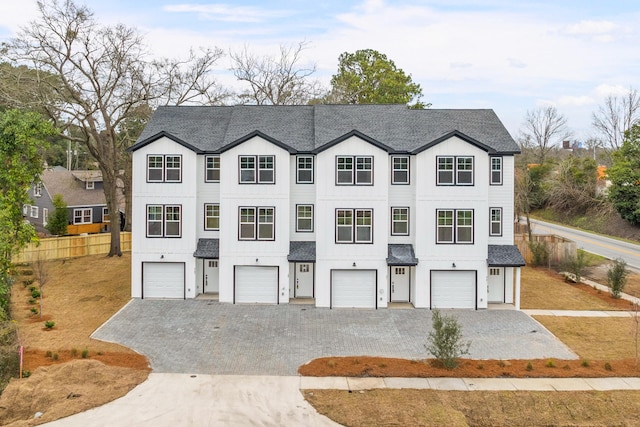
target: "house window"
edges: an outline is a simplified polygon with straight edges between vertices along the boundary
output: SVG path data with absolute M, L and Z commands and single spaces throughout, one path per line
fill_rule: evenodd
M 336 185 L 373 185 L 373 157 L 369 156 L 337 156 L 336 161 Z M 354 163 L 355 165 L 355 175 L 354 172 Z
M 502 208 L 490 208 L 490 236 L 502 236 Z
M 110 222 L 110 217 L 108 207 L 103 207 L 102 212 L 102 222 Z
M 297 183 L 301 183 L 305 184 L 314 182 L 313 163 L 313 156 L 297 156 Z
M 239 224 L 239 240 L 275 240 L 275 208 L 271 207 L 241 207 L 239 210 L 240 219 Z
M 474 158 L 470 156 L 437 156 L 437 185 L 458 185 L 462 186 L 469 185 L 473 185 L 473 178 Z
M 313 205 L 296 205 L 296 232 L 313 232 Z
M 37 206 L 31 206 L 30 211 L 30 216 L 33 218 L 38 218 L 39 214 L 39 207 Z
M 42 184 L 40 183 L 36 183 L 34 186 L 34 197 L 41 197 Z
M 409 208 L 404 207 L 402 208 L 398 208 L 394 207 L 391 212 L 392 218 L 392 224 L 391 235 L 409 235 Z
M 220 214 L 220 208 L 219 204 L 205 204 L 205 230 L 219 230 Z
M 473 243 L 473 210 L 463 209 L 465 210 L 437 210 L 437 230 L 436 243 Z
M 23 217 L 26 217 L 28 215 L 30 207 L 30 205 L 25 204 L 22 209 L 23 211 Z
M 181 205 L 147 205 L 147 237 L 181 237 Z
M 94 181 L 85 181 L 85 189 L 90 190 L 91 190 L 95 189 L 95 185 Z
M 490 157 L 491 164 L 490 185 L 502 185 L 502 157 Z
M 373 243 L 372 217 L 372 209 L 336 209 L 336 243 Z
M 396 185 L 401 184 L 409 184 L 409 156 L 392 156 L 392 179 L 391 183 Z
M 256 183 L 271 184 L 275 183 L 275 157 L 271 155 L 269 156 L 239 156 L 240 172 L 240 183 Z
M 205 161 L 206 164 L 205 179 L 206 182 L 220 182 L 220 156 L 206 156 Z
M 490 273 L 489 272 L 490 276 L 499 276 L 500 274 L 500 269 L 498 268 L 491 268 L 489 269 Z
M 147 155 L 147 182 L 181 182 L 181 155 Z
M 88 224 L 92 223 L 92 209 L 90 208 L 80 208 L 78 209 L 74 209 L 74 224 Z
M 48 223 L 48 210 L 47 208 L 43 208 L 43 226 L 46 226 Z

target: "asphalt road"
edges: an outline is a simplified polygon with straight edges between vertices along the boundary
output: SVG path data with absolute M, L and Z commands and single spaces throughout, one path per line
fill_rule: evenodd
M 554 234 L 575 241 L 578 247 L 584 250 L 610 259 L 621 258 L 626 261 L 629 267 L 640 270 L 640 245 L 630 243 L 579 230 L 537 220 L 531 219 L 533 234 Z

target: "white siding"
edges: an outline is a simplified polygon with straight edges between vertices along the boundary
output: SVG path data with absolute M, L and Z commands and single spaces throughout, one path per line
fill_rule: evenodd
M 314 184 L 296 184 L 297 176 L 297 155 L 290 155 L 290 219 L 291 217 L 289 234 L 291 241 L 312 241 L 316 240 L 315 225 L 317 221 L 316 214 L 316 178 L 317 176 L 315 164 L 316 160 L 314 155 Z M 296 232 L 296 206 L 300 204 L 314 205 L 314 223 L 313 232 Z
M 220 203 L 220 183 L 209 182 L 205 182 L 205 176 L 206 170 L 205 163 L 206 155 L 198 155 L 195 166 L 197 170 L 197 180 L 196 185 L 197 191 L 196 224 L 197 234 L 198 238 L 219 238 L 219 231 L 205 230 L 204 223 L 204 205 L 210 203 Z
M 489 244 L 513 244 L 514 220 L 514 156 L 502 156 L 503 168 L 503 184 L 489 186 L 488 197 L 488 207 L 502 207 L 502 236 L 491 236 L 487 239 Z
M 392 160 L 393 156 L 389 155 L 389 175 L 387 179 L 388 185 L 389 215 L 391 215 L 391 207 L 409 207 L 409 236 L 391 236 L 391 216 L 389 220 L 387 233 L 388 237 L 388 242 L 394 244 L 406 244 L 415 242 L 416 230 L 416 221 L 418 217 L 416 215 L 416 180 L 417 176 L 416 167 L 416 156 L 409 156 L 410 167 L 409 165 L 410 179 L 410 185 L 392 185 L 391 172 L 392 174 Z

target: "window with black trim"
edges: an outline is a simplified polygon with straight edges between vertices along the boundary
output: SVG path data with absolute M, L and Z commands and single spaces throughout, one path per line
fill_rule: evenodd
M 240 183 L 275 184 L 275 156 L 271 155 L 267 155 L 265 156 L 239 156 L 240 179 Z
M 313 156 L 297 156 L 297 169 L 296 182 L 300 184 L 310 184 L 314 182 L 314 170 L 313 172 L 314 164 L 314 160 Z
M 373 185 L 373 156 L 336 156 L 336 185 Z
M 275 207 L 239 207 L 239 240 L 275 240 Z
M 473 226 L 473 210 L 465 209 L 456 210 L 450 209 L 437 209 L 437 222 L 436 243 L 443 244 L 449 243 L 450 244 L 469 244 L 473 243 L 473 237 L 474 233 Z
M 204 204 L 205 213 L 204 211 L 205 219 L 205 230 L 219 230 L 220 216 L 220 208 L 219 204 Z
M 391 233 L 393 235 L 409 235 L 409 207 L 391 207 L 391 216 L 392 220 Z
M 469 186 L 474 185 L 474 158 L 471 156 L 437 156 L 436 159 L 437 164 L 436 166 L 437 172 L 436 181 L 437 185 L 446 185 Z
M 74 224 L 92 224 L 92 208 L 77 208 L 73 210 Z
M 182 174 L 181 175 L 182 166 L 182 155 L 147 155 L 147 182 L 181 182 Z
M 392 176 L 391 183 L 397 185 L 404 185 L 409 184 L 409 156 L 392 156 Z
M 173 238 L 177 237 L 181 237 L 181 205 L 147 205 L 147 237 L 169 237 Z
M 296 232 L 313 232 L 313 205 L 296 205 Z
M 205 156 L 205 182 L 220 182 L 220 156 Z
M 502 161 L 503 161 L 502 157 L 490 157 L 491 166 L 490 179 L 490 185 L 502 185 L 502 180 L 503 176 L 502 171 Z
M 373 223 L 373 209 L 336 209 L 336 243 L 373 243 Z
M 490 236 L 502 236 L 502 208 L 490 208 Z

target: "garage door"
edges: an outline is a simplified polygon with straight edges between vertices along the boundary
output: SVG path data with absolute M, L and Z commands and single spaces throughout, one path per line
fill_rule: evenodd
M 278 268 L 276 267 L 235 266 L 235 303 L 263 303 L 274 304 L 278 303 Z
M 431 271 L 431 308 L 476 308 L 476 271 Z
M 184 272 L 184 263 L 159 263 L 145 262 L 143 265 L 143 289 L 142 298 L 174 298 L 185 299 Z
M 331 307 L 337 307 L 366 308 L 376 308 L 376 270 L 332 270 L 331 277 Z

